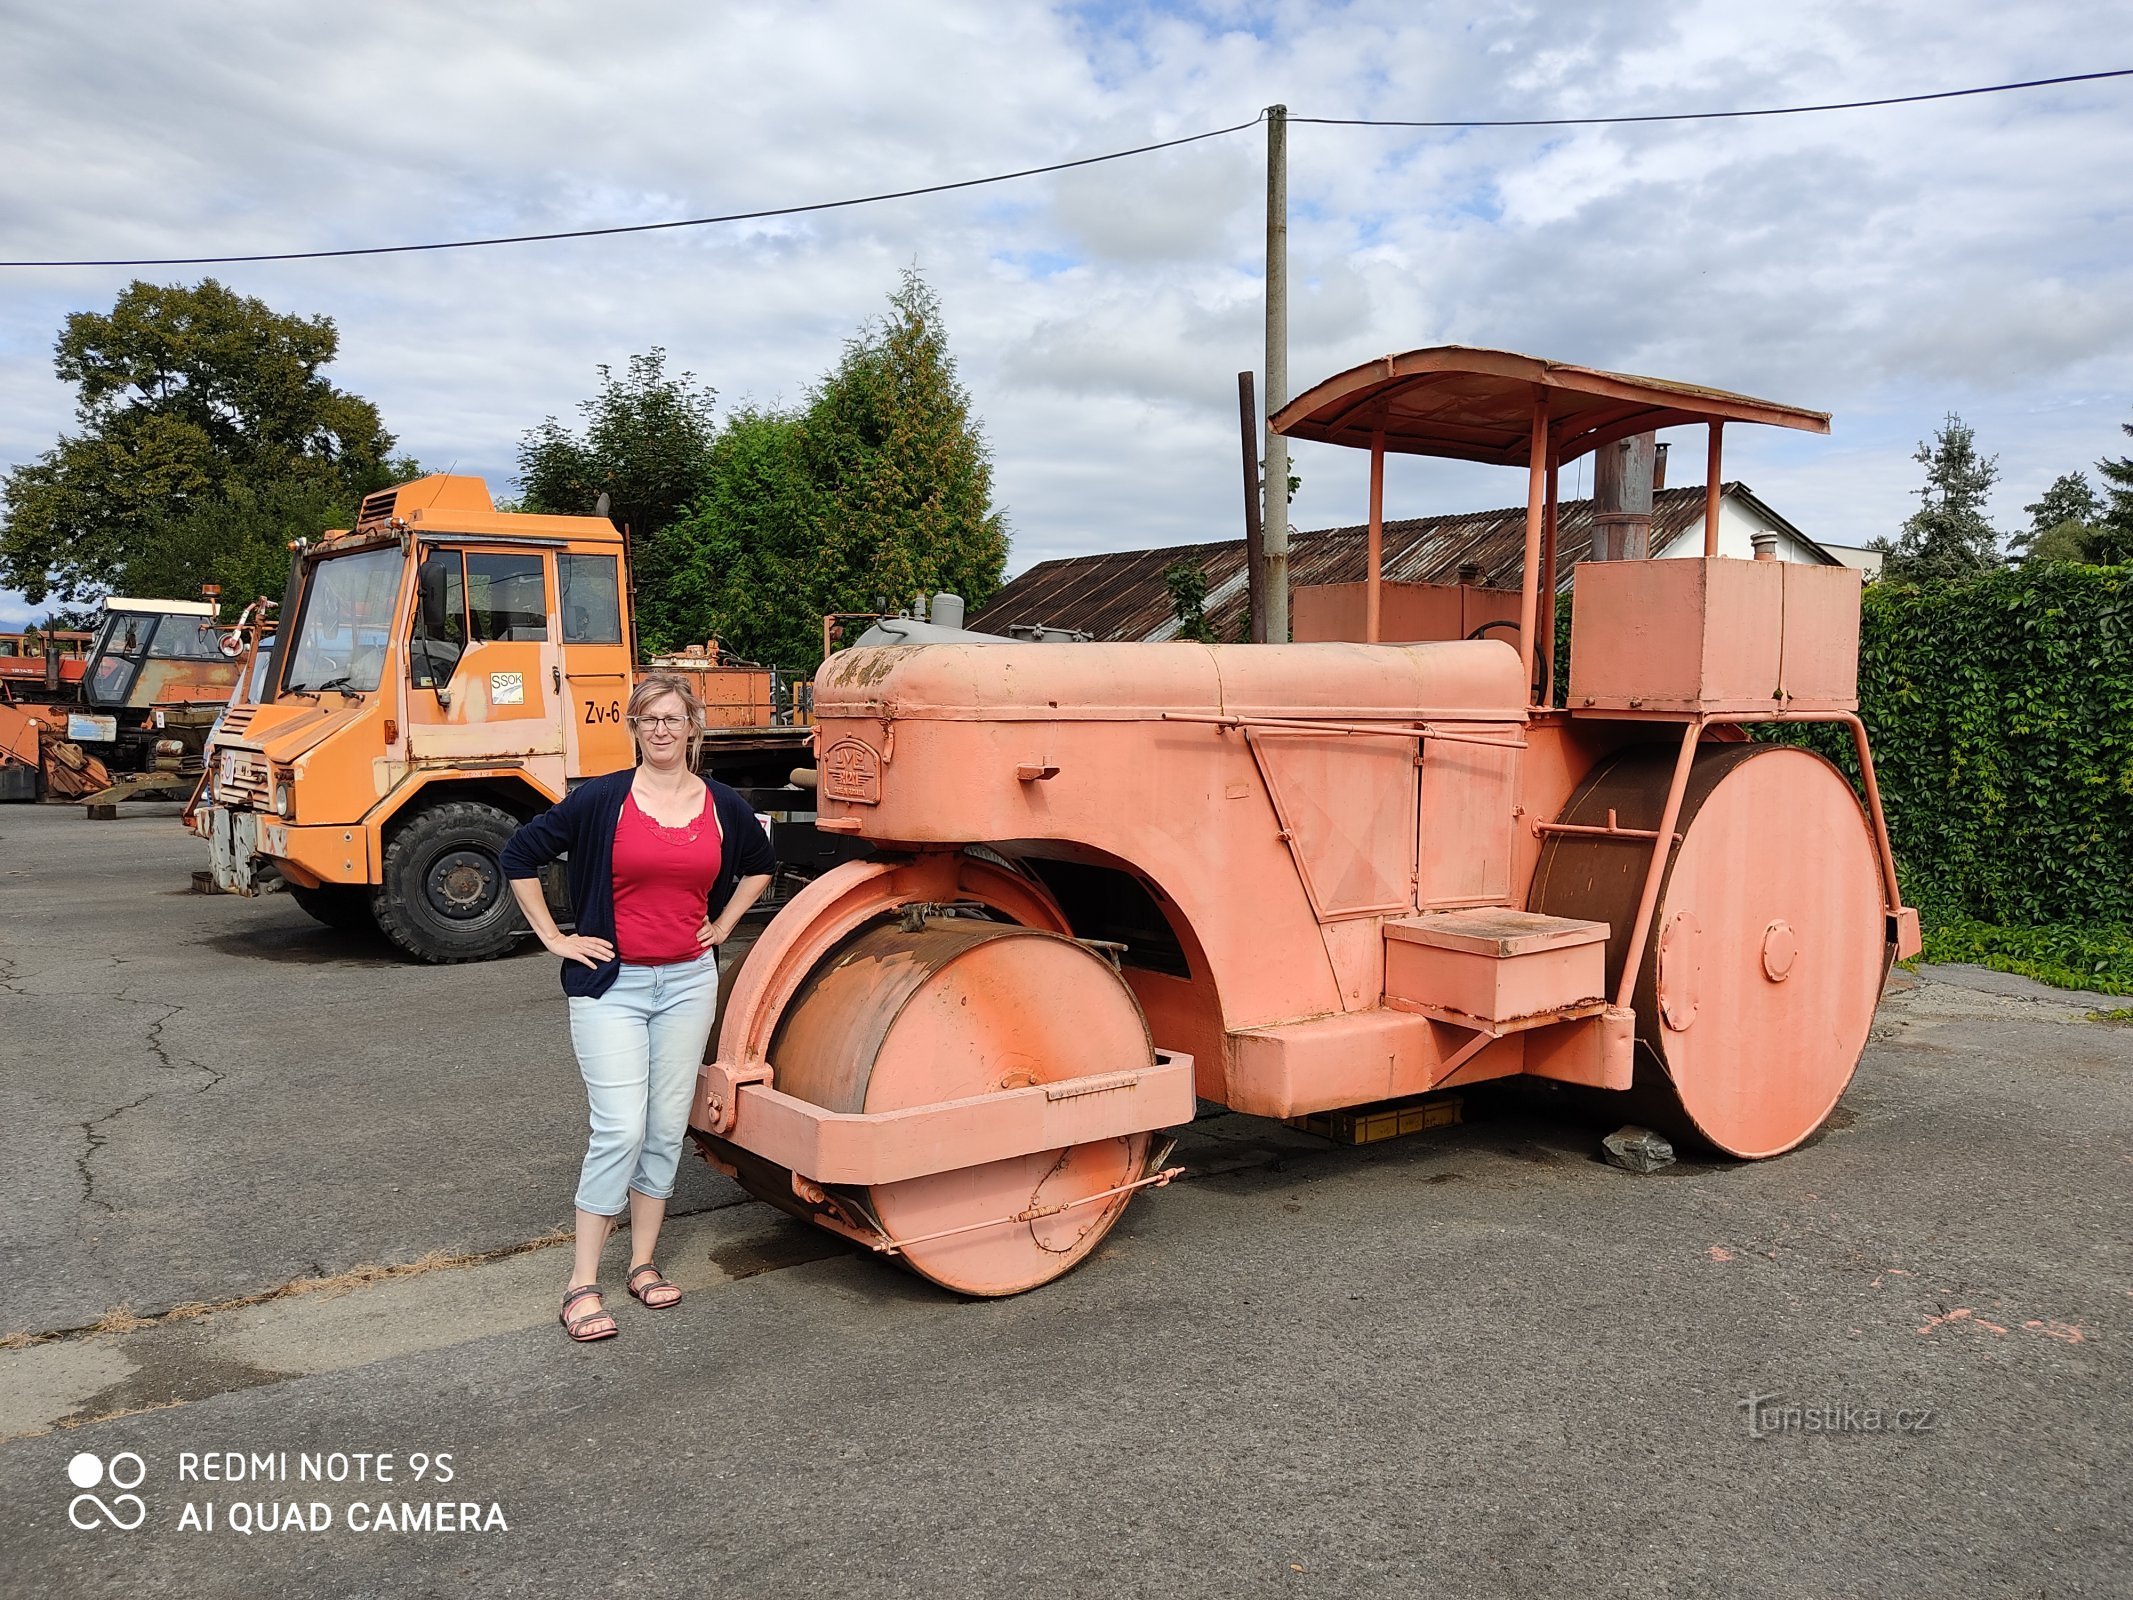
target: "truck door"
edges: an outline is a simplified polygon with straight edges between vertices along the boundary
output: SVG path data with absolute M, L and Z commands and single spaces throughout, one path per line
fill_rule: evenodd
M 552 638 L 547 560 L 543 551 L 432 547 L 418 568 L 417 599 L 409 653 L 413 689 L 408 700 L 408 753 L 412 760 L 560 758 L 563 750 L 560 650 Z
M 618 557 L 612 554 L 559 552 L 556 557 L 566 701 L 566 753 L 570 777 L 594 776 L 630 766 L 634 749 L 624 716 L 631 686 L 631 666 L 623 621 Z

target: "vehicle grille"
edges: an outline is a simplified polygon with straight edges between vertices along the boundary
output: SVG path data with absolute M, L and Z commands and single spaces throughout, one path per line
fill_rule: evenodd
M 260 753 L 240 750 L 223 752 L 223 763 L 216 786 L 217 804 L 263 811 L 269 809 L 271 797 L 271 773 L 264 756 Z
M 394 512 L 398 490 L 394 488 L 375 492 L 365 497 L 361 503 L 356 526 L 362 526 L 375 521 L 389 519 Z
M 230 707 L 223 713 L 220 732 L 227 735 L 240 735 L 247 731 L 258 710 L 256 705 L 244 704 Z

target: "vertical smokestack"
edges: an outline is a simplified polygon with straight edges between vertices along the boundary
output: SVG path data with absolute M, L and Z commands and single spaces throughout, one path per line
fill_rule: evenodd
M 1594 530 L 1590 560 L 1642 559 L 1648 556 L 1657 451 L 1655 435 L 1648 432 L 1602 447 L 1594 454 Z

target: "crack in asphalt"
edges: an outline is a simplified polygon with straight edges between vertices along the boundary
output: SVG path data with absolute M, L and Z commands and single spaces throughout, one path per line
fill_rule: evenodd
M 83 1201 L 109 1212 L 116 1209 L 96 1193 L 96 1180 L 91 1165 L 92 1158 L 107 1144 L 109 1135 L 98 1131 L 125 1112 L 138 1108 L 158 1092 L 151 1089 L 132 1101 L 117 1107 L 101 1116 L 80 1124 L 85 1140 L 85 1148 L 77 1158 L 77 1171 L 81 1180 Z
M 144 1042 L 160 1071 L 178 1071 L 187 1067 L 206 1075 L 208 1081 L 195 1085 L 191 1092 L 197 1094 L 220 1086 L 228 1074 L 188 1056 L 174 1060 L 163 1036 L 168 1023 L 187 1009 L 184 1005 L 138 998 L 117 990 L 108 999 L 131 1005 L 163 1005 L 164 1011 L 145 1025 Z M 75 1163 L 81 1181 L 83 1202 L 111 1213 L 116 1208 L 98 1194 L 92 1163 L 97 1154 L 108 1142 L 110 1136 L 101 1129 L 124 1113 L 139 1108 L 162 1091 L 153 1087 L 131 1101 L 81 1124 L 85 1144 Z
M 227 1079 L 227 1074 L 187 1055 L 181 1062 L 173 1060 L 163 1039 L 164 1030 L 170 1021 L 188 1008 L 181 1004 L 170 1004 L 163 1014 L 148 1024 L 146 1043 L 162 1069 L 176 1070 L 181 1064 L 207 1075 L 208 1081 L 194 1086 L 192 1092 L 196 1094 L 215 1088 Z M 133 1004 L 157 1004 L 162 1002 L 139 1000 L 121 994 L 115 997 Z

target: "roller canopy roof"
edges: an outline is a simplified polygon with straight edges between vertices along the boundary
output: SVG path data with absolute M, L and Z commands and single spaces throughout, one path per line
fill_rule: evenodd
M 1374 431 L 1382 425 L 1386 451 L 1522 466 L 1529 464 L 1533 402 L 1537 391 L 1547 397 L 1552 437 L 1560 459 L 1567 461 L 1620 438 L 1656 429 L 1718 421 L 1768 424 L 1827 434 L 1829 415 L 1689 384 L 1610 372 L 1495 350 L 1446 345 L 1386 356 L 1331 377 L 1285 405 L 1272 420 L 1275 431 L 1290 437 L 1369 449 Z

